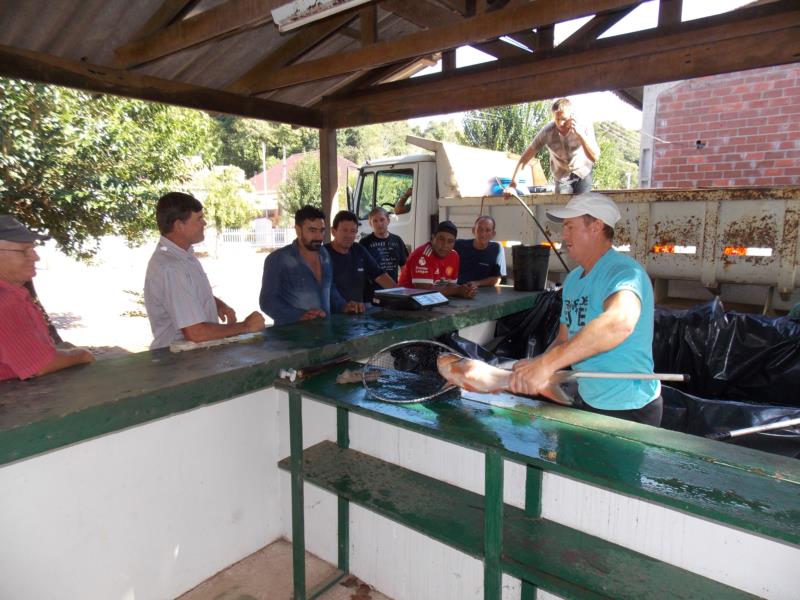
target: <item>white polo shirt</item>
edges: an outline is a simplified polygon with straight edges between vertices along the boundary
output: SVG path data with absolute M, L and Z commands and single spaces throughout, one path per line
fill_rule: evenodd
M 144 288 L 145 305 L 154 339 L 149 348 L 153 349 L 167 347 L 174 341 L 181 341 L 185 339 L 180 329 L 196 324 L 205 322 L 219 323 L 216 305 L 210 283 L 199 261 L 194 255 L 191 247 L 188 251 L 182 249 L 168 239 L 162 236 L 148 264 Z

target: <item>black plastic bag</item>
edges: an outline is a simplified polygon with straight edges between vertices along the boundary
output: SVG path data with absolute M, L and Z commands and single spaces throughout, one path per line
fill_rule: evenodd
M 561 289 L 541 293 L 532 309 L 511 315 L 498 320 L 495 329 L 495 342 L 488 347 L 499 358 L 504 360 L 509 359 L 531 358 L 543 353 L 556 337 L 558 333 L 562 299 Z

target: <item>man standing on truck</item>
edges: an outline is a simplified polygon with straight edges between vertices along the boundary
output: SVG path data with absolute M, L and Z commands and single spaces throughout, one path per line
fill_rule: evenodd
M 548 394 L 549 379 L 555 371 L 571 367 L 583 371 L 653 373 L 652 349 L 654 321 L 654 303 L 652 286 L 645 269 L 634 260 L 612 248 L 614 226 L 621 215 L 611 198 L 595 193 L 586 193 L 572 198 L 564 207 L 549 209 L 546 214 L 552 221 L 563 224 L 562 240 L 569 254 L 580 265 L 568 274 L 564 284 L 559 334 L 547 350 L 538 357 L 518 361 L 514 366 L 510 388 L 512 392 L 530 395 Z M 659 426 L 662 414 L 661 383 L 654 380 L 578 379 L 577 390 L 570 391 L 579 408 L 642 423 Z
M 316 207 L 306 205 L 295 213 L 296 238 L 293 243 L 269 254 L 265 260 L 259 302 L 261 309 L 274 320 L 276 325 L 327 317 L 331 312 L 364 313 L 364 303 L 344 300 L 333 285 L 333 274 L 330 256 L 323 246 L 325 228 L 324 213 Z
M 414 250 L 403 268 L 400 275 L 399 284 L 404 287 L 414 288 L 433 289 L 449 297 L 473 298 L 477 291 L 477 287 L 470 284 L 457 285 L 460 261 L 458 254 L 454 249 L 458 231 L 456 225 L 449 221 L 442 221 L 437 225 L 431 241 Z
M 333 241 L 325 245 L 331 259 L 333 270 L 333 284 L 341 296 L 347 301 L 366 302 L 371 300 L 371 296 L 365 299 L 365 290 L 368 283 L 373 283 L 383 288 L 392 288 L 397 286 L 396 282 L 380 267 L 366 248 L 355 243 L 359 222 L 356 214 L 350 211 L 344 210 L 335 215 L 332 227 Z
M 497 243 L 492 241 L 496 233 L 496 227 L 494 218 L 487 215 L 481 215 L 476 219 L 472 229 L 474 239 L 470 240 L 462 239 L 456 239 L 455 249 L 460 258 L 460 268 L 458 283 L 472 283 L 475 287 L 494 286 L 498 284 L 502 276 L 506 276 L 506 266 L 503 248 Z
M 554 180 L 556 194 L 578 194 L 590 191 L 592 187 L 592 169 L 600 155 L 600 149 L 596 141 L 592 125 L 579 124 L 574 115 L 571 103 L 568 99 L 562 98 L 555 101 L 552 106 L 553 120 L 542 128 L 520 158 L 512 176 L 509 187 L 517 188 L 517 173 L 530 162 L 544 145 L 549 149 L 551 170 Z
M 359 244 L 367 249 L 383 271 L 394 280 L 398 280 L 400 267 L 404 265 L 408 257 L 408 253 L 405 244 L 400 236 L 389 232 L 389 214 L 383 207 L 375 207 L 369 213 L 368 218 L 373 232 L 360 240 Z M 367 285 L 367 298 L 371 299 L 374 286 L 368 280 Z
M 0 381 L 15 379 L 26 379 L 61 370 L 75 365 L 94 362 L 94 358 L 89 350 L 82 348 L 61 349 L 56 347 L 49 334 L 47 322 L 40 307 L 34 303 L 28 290 L 25 286 L 36 274 L 36 263 L 39 259 L 35 245 L 49 238 L 31 231 L 10 215 L 0 215 Z

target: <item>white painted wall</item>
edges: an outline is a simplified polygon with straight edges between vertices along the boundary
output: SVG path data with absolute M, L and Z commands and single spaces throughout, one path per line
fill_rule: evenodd
M 278 405 L 275 391 L 271 388 L 71 446 L 0 468 L 0 599 L 28 599 L 135 600 L 172 598 L 279 537 L 281 528 L 277 471 L 278 449 Z

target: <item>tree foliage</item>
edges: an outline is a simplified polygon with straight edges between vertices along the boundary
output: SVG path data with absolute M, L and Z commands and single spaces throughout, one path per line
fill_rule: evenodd
M 284 150 L 287 156 L 300 152 L 307 152 L 319 148 L 319 135 L 317 129 L 305 128 L 295 128 L 286 124 L 224 116 L 217 119 L 220 129 L 221 142 L 216 164 L 233 165 L 242 169 L 248 179 L 263 169 L 263 150 L 266 149 L 267 169 L 283 157 Z
M 98 237 L 119 233 L 132 242 L 140 241 L 146 231 L 154 228 L 153 208 L 155 200 L 163 193 L 187 180 L 192 167 L 186 157 L 198 156 L 201 163 L 208 163 L 216 152 L 216 124 L 204 113 L 157 104 L 106 96 L 97 96 L 73 90 L 0 77 L 0 212 L 10 213 L 33 229 L 50 234 L 68 255 L 90 258 L 98 250 Z
M 205 171 L 195 180 L 201 191 L 198 195 L 203 200 L 204 215 L 208 222 L 220 233 L 226 228 L 244 226 L 257 216 L 257 211 L 246 201 L 244 194 L 252 192 L 252 185 L 245 179 L 245 175 L 241 168 L 233 166 L 224 166 Z
M 640 145 L 638 132 L 627 130 L 615 122 L 602 121 L 595 124 L 596 137 L 601 150 L 601 155 L 594 168 L 594 187 L 598 189 L 623 189 L 637 186 L 639 167 L 638 163 Z
M 424 128 L 416 126 L 412 128 L 413 134 L 420 137 L 446 142 L 459 143 L 459 138 L 458 136 L 461 131 L 460 127 L 453 119 L 445 121 L 437 120 L 428 122 Z
M 286 226 L 293 224 L 293 217 L 296 211 L 308 204 L 322 209 L 322 198 L 319 159 L 317 155 L 311 154 L 298 162 L 288 175 L 286 181 L 281 184 L 278 191 L 278 201 L 281 211 L 281 225 Z
M 545 101 L 540 101 L 465 112 L 463 133 L 458 136 L 461 143 L 470 146 L 522 154 L 538 132 L 551 119 L 550 104 Z M 550 178 L 549 151 L 544 147 L 536 156 L 539 160 L 546 176 Z
M 351 128 L 347 128 L 337 131 L 337 149 L 342 156 L 360 165 L 367 160 L 381 157 L 403 155 L 410 151 L 405 137 L 413 132 L 407 121 L 394 122 Z

